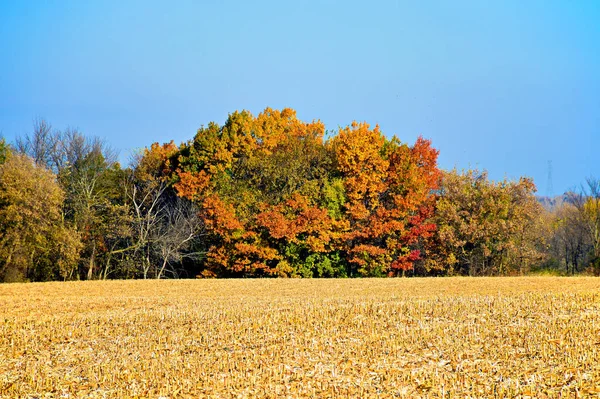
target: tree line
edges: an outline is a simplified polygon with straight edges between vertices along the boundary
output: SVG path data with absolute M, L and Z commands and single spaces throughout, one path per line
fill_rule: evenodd
M 535 185 L 531 179 L 492 181 L 483 170 L 440 170 L 437 164 L 438 150 L 420 136 L 411 146 L 364 123 L 353 123 L 331 134 L 320 121 L 301 122 L 293 109 L 275 110 L 268 108 L 256 116 L 246 111 L 231 113 L 223 125 L 212 122 L 200 128 L 192 139 L 183 143 L 155 143 L 135 154 L 129 167 L 122 167 L 110 146 L 98 138 L 86 136 L 75 129 L 55 130 L 44 120 L 35 121 L 33 131 L 9 144 L 0 139 L 0 281 L 30 281 L 129 278 L 259 277 L 349 277 L 437 275 L 513 275 L 545 270 L 565 273 L 600 272 L 600 182 L 589 178 L 585 187 L 544 206 L 535 195 Z

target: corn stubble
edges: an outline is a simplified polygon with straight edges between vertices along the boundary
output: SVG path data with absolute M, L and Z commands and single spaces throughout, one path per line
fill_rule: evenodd
M 0 285 L 0 398 L 118 398 L 135 397 L 174 398 L 201 397 L 212 398 L 379 397 L 383 398 L 444 397 L 600 397 L 600 280 L 591 278 L 447 278 L 439 279 L 138 281 L 86 282 Z

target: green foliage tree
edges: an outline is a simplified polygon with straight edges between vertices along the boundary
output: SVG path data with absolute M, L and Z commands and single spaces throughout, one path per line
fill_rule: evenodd
M 59 171 L 59 182 L 66 192 L 65 213 L 68 219 L 73 221 L 81 233 L 84 246 L 82 252 L 83 268 L 87 279 L 97 278 L 106 272 L 101 265 L 101 258 L 110 256 L 110 244 L 106 241 L 115 229 L 125 232 L 123 228 L 118 225 L 119 215 L 125 216 L 129 210 L 120 208 L 126 205 L 122 203 L 123 196 L 119 177 L 121 173 L 119 165 L 107 159 L 102 145 L 98 142 L 93 142 L 86 143 L 85 139 L 81 141 L 86 144 L 77 157 L 63 166 Z M 124 216 L 123 221 L 128 221 Z

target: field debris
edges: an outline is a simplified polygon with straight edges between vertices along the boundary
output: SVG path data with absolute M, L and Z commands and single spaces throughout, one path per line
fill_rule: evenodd
M 590 278 L 523 277 L 519 278 L 361 279 L 345 280 L 209 280 L 80 282 L 0 285 L 0 398 L 349 398 L 377 398 L 600 397 L 600 279 Z

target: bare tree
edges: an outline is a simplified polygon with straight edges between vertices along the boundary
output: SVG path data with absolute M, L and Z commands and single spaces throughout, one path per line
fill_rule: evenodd
M 162 278 L 165 272 L 169 272 L 175 277 L 179 277 L 177 271 L 174 266 L 181 263 L 185 258 L 199 259 L 203 253 L 193 251 L 194 242 L 199 238 L 203 231 L 203 223 L 198 214 L 198 209 L 191 201 L 177 197 L 175 200 L 163 208 L 158 228 L 152 234 L 152 239 L 154 251 L 159 257 L 161 261 L 160 266 L 156 274 L 156 278 Z
M 128 196 L 131 202 L 133 211 L 134 257 L 139 261 L 141 276 L 145 279 L 152 277 L 161 279 L 167 273 L 174 277 L 180 277 L 176 266 L 181 264 L 184 259 L 199 259 L 203 254 L 194 250 L 195 245 L 203 233 L 203 222 L 198 213 L 198 209 L 191 201 L 177 197 L 169 190 L 165 181 L 136 179 L 132 173 L 132 179 L 128 186 Z
M 585 217 L 587 228 L 593 247 L 594 262 L 598 262 L 600 258 L 600 179 L 594 178 L 587 178 L 587 188 L 586 192 L 588 199 L 584 208 L 586 217 Z
M 34 119 L 33 126 L 33 133 L 24 137 L 17 137 L 15 141 L 15 149 L 20 153 L 28 155 L 35 161 L 36 165 L 41 166 L 56 172 L 55 168 L 53 168 L 53 157 L 57 150 L 60 133 L 53 131 L 51 125 L 43 118 Z
M 101 154 L 104 162 L 109 167 L 117 161 L 118 153 L 103 140 L 97 137 L 86 137 L 77 129 L 67 127 L 66 131 L 53 130 L 51 125 L 44 119 L 35 119 L 32 133 L 21 137 L 17 137 L 15 141 L 15 149 L 20 153 L 30 156 L 36 163 L 58 174 L 66 168 L 75 167 L 92 154 Z
M 162 197 L 167 187 L 164 182 L 136 182 L 134 179 L 127 187 L 127 193 L 132 204 L 134 215 L 133 220 L 135 235 L 135 248 L 134 252 L 135 256 L 141 258 L 141 269 L 143 278 L 147 279 L 152 266 L 152 240 L 154 232 L 158 230 L 160 223 L 160 216 L 164 211 L 165 204 L 163 204 Z
M 555 210 L 554 235 L 551 241 L 553 255 L 564 265 L 567 273 L 573 274 L 580 272 L 589 251 L 590 245 L 589 238 L 586 233 L 585 223 L 579 210 L 572 202 L 566 202 L 560 207 Z
M 588 178 L 585 185 L 583 185 L 578 193 L 570 193 L 569 200 L 577 209 L 579 221 L 586 235 L 590 246 L 589 252 L 589 262 L 594 268 L 596 273 L 600 273 L 600 179 L 594 178 Z

